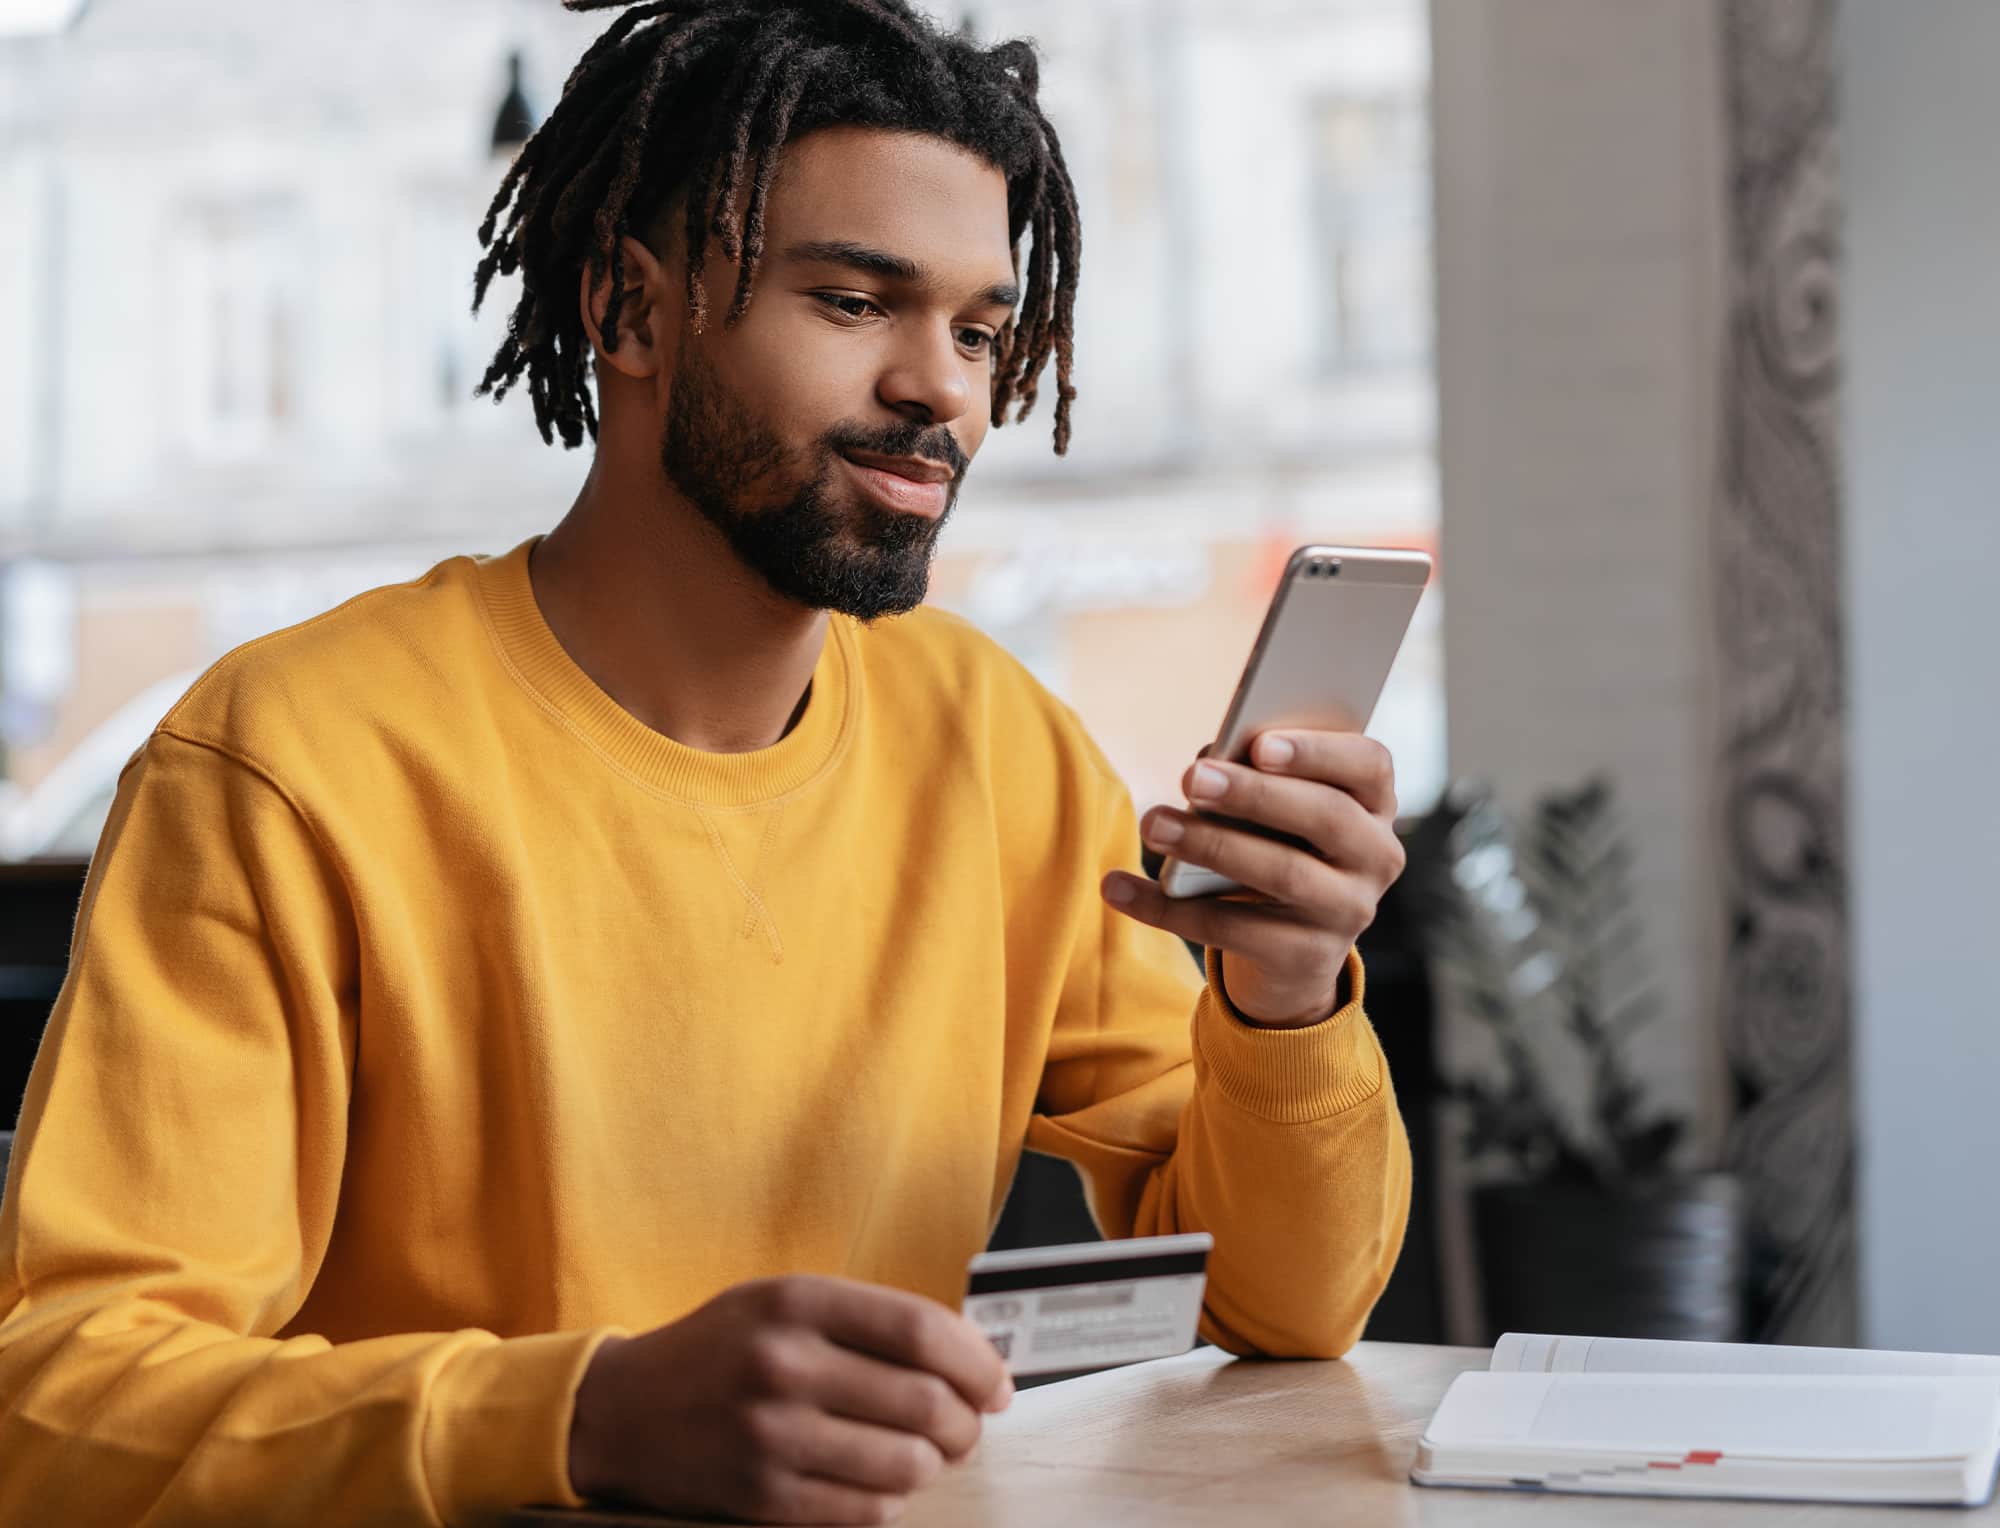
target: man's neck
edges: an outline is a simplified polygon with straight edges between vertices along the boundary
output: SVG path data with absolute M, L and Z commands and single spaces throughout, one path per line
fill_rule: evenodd
M 529 571 L 537 603 L 558 641 L 583 671 L 626 711 L 651 728 L 691 748 L 718 753 L 745 752 L 773 745 L 797 723 L 824 642 L 826 616 L 785 600 L 739 561 L 720 533 L 692 508 L 667 499 L 619 491 L 594 469 L 566 518 L 534 549 Z

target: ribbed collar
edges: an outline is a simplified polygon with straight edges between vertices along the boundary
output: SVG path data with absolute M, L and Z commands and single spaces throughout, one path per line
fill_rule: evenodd
M 836 613 L 826 623 L 829 634 L 815 668 L 807 707 L 797 726 L 772 747 L 736 755 L 692 749 L 650 728 L 622 708 L 577 666 L 546 623 L 535 597 L 529 574 L 529 557 L 538 536 L 502 556 L 475 559 L 480 590 L 497 646 L 517 681 L 570 724 L 571 730 L 615 767 L 642 784 L 675 797 L 718 807 L 742 807 L 772 801 L 803 787 L 836 762 L 852 732 L 862 693 L 849 623 Z

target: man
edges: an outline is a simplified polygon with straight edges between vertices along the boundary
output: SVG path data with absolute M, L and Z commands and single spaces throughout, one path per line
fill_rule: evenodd
M 1216 1240 L 1203 1333 L 1238 1353 L 1335 1356 L 1354 1341 L 1396 1257 L 1407 1207 L 1408 1154 L 1351 949 L 1399 866 L 1387 756 L 1366 740 L 1319 733 L 1264 739 L 1256 767 L 1195 763 L 1191 796 L 1292 836 L 1288 843 L 1160 809 L 1145 836 L 1264 895 L 1171 905 L 1140 875 L 1130 800 L 1072 714 L 973 630 L 919 605 L 938 532 L 990 423 L 1027 409 L 1054 358 L 1058 450 L 1066 443 L 1079 217 L 1026 45 L 980 50 L 889 0 L 632 5 L 588 52 L 496 201 L 480 283 L 518 270 L 524 290 L 487 388 L 527 380 L 544 434 L 597 441 L 589 481 L 554 532 L 499 559 L 458 559 L 225 657 L 169 715 L 123 777 L 79 916 L 72 971 L 28 1090 L 0 1233 L 0 1522 L 465 1522 L 513 1504 L 603 1499 L 780 1521 L 874 1522 L 971 1446 L 1011 1389 L 993 1349 L 953 1309 L 1026 1145 L 1076 1162 L 1108 1234 L 1209 1230 Z M 1209 947 L 1202 984 L 1175 935 Z

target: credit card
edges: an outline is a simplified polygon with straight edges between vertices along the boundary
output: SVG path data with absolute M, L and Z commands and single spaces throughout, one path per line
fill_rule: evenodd
M 1182 1353 L 1194 1345 L 1213 1237 L 1204 1232 L 983 1253 L 970 1261 L 963 1313 L 984 1330 L 1014 1375 L 1031 1375 L 1111 1366 Z

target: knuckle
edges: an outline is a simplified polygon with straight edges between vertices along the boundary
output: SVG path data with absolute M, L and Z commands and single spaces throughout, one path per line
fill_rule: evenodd
M 927 1439 L 913 1435 L 899 1441 L 891 1467 L 891 1488 L 901 1492 L 915 1491 L 935 1478 L 943 1469 L 943 1459 L 940 1450 Z
M 1376 903 L 1371 899 L 1364 897 L 1350 898 L 1345 926 L 1352 927 L 1356 937 L 1374 924 L 1376 912 Z
M 783 1457 L 790 1435 L 789 1421 L 781 1407 L 769 1404 L 748 1406 L 743 1412 L 740 1425 L 751 1459 L 757 1468 L 774 1463 Z
M 1225 930 L 1228 904 L 1212 897 L 1198 899 L 1182 904 L 1183 909 L 1179 931 L 1182 936 L 1203 945 L 1212 946 L 1220 944 Z
M 1180 851 L 1182 857 L 1236 879 L 1231 870 L 1237 857 L 1234 846 L 1227 833 L 1199 820 L 1190 820 Z
M 920 1361 L 926 1356 L 936 1351 L 939 1335 L 936 1321 L 931 1311 L 921 1304 L 912 1304 L 903 1310 L 896 1319 L 897 1339 L 905 1352 Z
M 912 1409 L 914 1424 L 930 1437 L 942 1439 L 951 1430 L 958 1407 L 955 1393 L 947 1382 L 935 1375 L 925 1375 L 916 1380 L 916 1393 Z
M 1319 865 L 1302 852 L 1292 851 L 1280 855 L 1275 861 L 1268 879 L 1271 891 L 1282 901 L 1295 904 L 1305 902 L 1313 893 Z
M 1222 764 L 1218 766 L 1227 778 L 1226 795 L 1232 814 L 1246 808 L 1254 808 L 1270 800 L 1269 778 L 1259 769 L 1231 764 Z
M 797 1489 L 790 1472 L 774 1462 L 763 1462 L 755 1465 L 747 1472 L 742 1492 L 744 1516 L 767 1521 L 778 1521 L 791 1515 L 797 1499 Z
M 1386 745 L 1375 739 L 1369 739 L 1369 768 L 1372 784 L 1383 790 L 1392 789 L 1395 777 L 1395 766 L 1393 753 Z
M 786 1325 L 801 1324 L 804 1320 L 809 1293 L 809 1288 L 805 1280 L 795 1274 L 771 1279 L 765 1285 L 765 1311 L 772 1320 Z
M 982 1435 L 982 1423 L 979 1413 L 961 1403 L 956 1403 L 940 1440 L 940 1450 L 948 1461 L 961 1460 L 975 1448 Z
M 1384 867 L 1390 883 L 1400 879 L 1407 868 L 1408 862 L 1407 850 L 1400 839 L 1391 834 Z
M 803 1359 L 797 1343 L 780 1331 L 766 1330 L 754 1334 L 749 1342 L 746 1357 L 748 1376 L 754 1391 L 763 1395 L 784 1396 L 793 1393 L 801 1382 L 803 1375 Z
M 1351 808 L 1354 803 L 1336 798 L 1315 818 L 1309 839 L 1330 857 L 1338 858 L 1343 843 L 1352 830 Z

